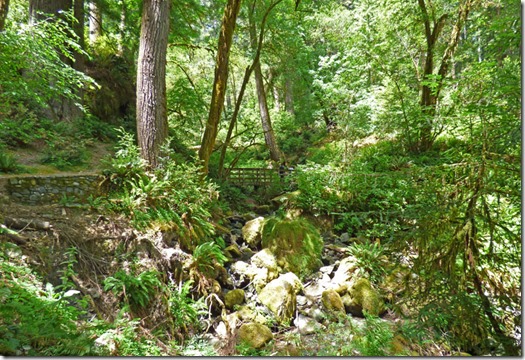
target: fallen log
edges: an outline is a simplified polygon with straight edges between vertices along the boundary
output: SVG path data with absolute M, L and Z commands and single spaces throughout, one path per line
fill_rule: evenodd
M 4 217 L 4 224 L 8 227 L 12 229 L 23 230 L 27 229 L 28 230 L 48 230 L 51 228 L 51 224 L 48 222 L 34 219 L 30 220 L 19 218 Z
M 24 245 L 28 242 L 29 238 L 23 236 L 10 229 L 3 225 L 0 225 L 0 236 L 5 236 L 5 237 L 18 245 Z

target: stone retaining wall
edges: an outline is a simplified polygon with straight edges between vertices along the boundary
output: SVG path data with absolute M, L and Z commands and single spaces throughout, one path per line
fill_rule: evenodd
M 89 174 L 65 174 L 43 175 L 14 175 L 1 177 L 0 182 L 0 191 L 9 196 L 12 200 L 26 204 L 51 204 L 60 202 L 61 200 L 70 203 L 78 203 L 85 202 L 91 194 L 94 196 L 99 195 L 102 191 L 99 185 L 102 180 L 101 175 L 91 173 Z

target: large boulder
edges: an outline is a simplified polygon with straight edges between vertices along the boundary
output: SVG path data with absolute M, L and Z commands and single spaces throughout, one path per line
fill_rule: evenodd
M 259 301 L 269 309 L 274 315 L 276 320 L 280 323 L 289 323 L 293 316 L 296 310 L 296 292 L 297 286 L 294 281 L 290 282 L 290 276 L 281 276 L 280 277 L 268 283 L 258 295 Z
M 238 331 L 238 335 L 240 340 L 245 343 L 256 349 L 258 349 L 262 347 L 273 339 L 273 335 L 270 329 L 264 325 L 257 323 L 248 323 L 241 326 Z
M 292 272 L 302 278 L 316 270 L 322 265 L 321 258 L 323 245 L 323 241 L 317 229 L 305 219 L 301 218 L 291 220 L 287 218 L 283 219 L 275 217 L 270 217 L 265 222 L 262 231 L 262 247 L 271 251 L 275 256 L 278 265 L 285 270 Z
M 364 278 L 358 278 L 348 292 L 349 297 L 348 301 L 345 301 L 345 310 L 355 316 L 364 316 L 363 311 L 366 311 L 369 315 L 379 316 L 385 312 L 386 310 L 384 302 L 380 295 L 371 285 L 368 279 Z
M 246 222 L 242 229 L 242 233 L 244 240 L 251 248 L 255 249 L 259 247 L 261 240 L 261 232 L 262 226 L 264 222 L 264 217 L 258 217 L 254 219 Z
M 344 305 L 342 300 L 339 294 L 334 290 L 327 290 L 322 293 L 321 299 L 323 306 L 329 313 L 337 315 L 338 314 L 344 315 L 346 314 Z

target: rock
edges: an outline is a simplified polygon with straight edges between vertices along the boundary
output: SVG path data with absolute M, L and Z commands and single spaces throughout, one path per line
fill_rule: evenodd
M 116 335 L 116 330 L 112 329 L 111 329 L 104 333 L 96 339 L 95 338 L 94 343 L 95 347 L 101 347 L 106 348 L 109 353 L 111 354 L 115 354 L 115 353 L 117 346 L 115 339 Z
M 225 255 L 230 259 L 235 259 L 240 258 L 242 254 L 241 251 L 236 243 L 232 243 L 232 244 L 225 248 L 224 251 Z
M 306 296 L 299 295 L 298 294 L 296 298 L 297 304 L 297 306 L 304 307 L 310 304 L 312 304 L 311 303 Z
M 264 268 L 268 269 L 268 273 L 275 274 L 275 279 L 279 273 L 277 263 L 277 261 L 275 257 L 269 249 L 263 249 L 251 257 L 251 263 L 259 268 Z
M 259 205 L 254 208 L 254 212 L 259 215 L 263 215 L 268 214 L 271 212 L 271 209 L 269 205 Z
M 242 306 L 237 312 L 238 315 L 241 320 L 247 322 L 255 322 L 261 324 L 266 324 L 268 321 L 268 319 L 254 310 L 247 306 Z
M 315 281 L 308 285 L 309 286 L 304 287 L 303 291 L 306 296 L 313 298 L 317 298 L 321 296 L 322 292 L 326 290 L 326 289 L 321 282 L 317 281 Z
M 294 288 L 294 284 L 291 284 L 286 277 L 282 276 L 267 284 L 258 295 L 258 300 L 272 312 L 279 323 L 288 323 L 294 315 L 296 308 L 296 293 Z
M 341 235 L 339 239 L 340 242 L 344 244 L 350 244 L 350 237 L 348 233 L 345 233 L 341 234 Z
M 254 249 L 258 248 L 261 242 L 261 234 L 262 226 L 264 222 L 264 217 L 258 217 L 245 223 L 242 229 L 242 233 L 244 240 L 250 247 Z
M 221 265 L 215 262 L 214 266 L 214 270 L 216 278 L 222 286 L 226 287 L 231 288 L 233 287 L 233 283 L 226 269 Z
M 334 269 L 334 266 L 332 265 L 328 266 L 324 266 L 319 269 L 320 272 L 324 274 L 330 275 Z
M 333 290 L 327 290 L 322 293 L 321 301 L 324 307 L 329 313 L 338 314 L 338 313 L 342 314 L 346 314 L 344 305 L 339 294 Z
M 302 283 L 298 277 L 294 273 L 290 272 L 287 273 L 282 275 L 279 278 L 290 283 L 292 286 L 296 295 L 303 289 L 303 287 Z
M 313 319 L 309 317 L 299 314 L 294 320 L 294 324 L 297 328 L 300 334 L 302 335 L 306 335 L 314 333 L 323 327 Z
M 369 315 L 379 316 L 386 311 L 383 300 L 375 289 L 373 289 L 368 279 L 364 278 L 359 278 L 353 285 L 348 292 L 351 299 L 345 307 L 348 312 L 356 316 L 363 316 L 363 311 L 366 311 Z
M 228 328 L 224 321 L 220 321 L 218 325 L 216 326 L 215 331 L 218 337 L 225 339 L 229 337 L 230 333 L 229 334 Z
M 243 324 L 238 331 L 238 335 L 240 340 L 248 344 L 252 347 L 258 349 L 262 347 L 273 339 L 273 335 L 270 329 L 264 325 L 257 323 L 252 322 L 252 323 Z
M 241 305 L 245 300 L 245 294 L 244 290 L 240 289 L 234 289 L 236 290 L 232 290 L 225 294 L 224 299 L 225 306 L 229 309 L 234 309 L 232 308 L 236 305 Z
M 301 277 L 308 275 L 321 266 L 321 256 L 323 245 L 323 241 L 319 234 L 318 230 L 304 218 L 293 219 L 293 220 L 274 217 L 270 217 L 265 222 L 262 231 L 262 247 L 270 250 L 274 255 L 277 260 L 277 264 L 286 271 L 290 271 Z
M 354 274 L 358 269 L 357 263 L 357 259 L 353 256 L 348 256 L 340 261 L 339 265 L 332 278 L 331 283 L 332 288 L 338 287 L 350 281 L 354 275 Z
M 301 313 L 305 315 L 314 319 L 315 321 L 320 322 L 324 321 L 327 317 L 327 316 L 320 308 L 316 306 L 312 306 L 312 307 L 302 310 Z

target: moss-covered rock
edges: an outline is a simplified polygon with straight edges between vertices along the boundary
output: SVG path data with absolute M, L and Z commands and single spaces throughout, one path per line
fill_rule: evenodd
M 251 308 L 245 305 L 246 306 L 241 306 L 237 313 L 240 319 L 245 322 L 254 322 L 262 324 L 264 324 L 268 323 L 268 319 L 264 316 Z
M 306 220 L 301 218 L 292 220 L 274 217 L 266 219 L 262 231 L 262 247 L 270 250 L 275 256 L 277 260 L 277 264 L 286 271 L 290 271 L 302 278 L 316 270 L 321 266 L 321 254 L 323 246 L 323 241 L 317 229 Z
M 281 276 L 267 284 L 258 295 L 258 298 L 261 303 L 270 309 L 279 323 L 289 323 L 295 313 L 296 307 L 296 297 L 295 284 L 289 282 L 288 278 Z
M 259 247 L 261 240 L 261 232 L 264 221 L 264 217 L 258 217 L 254 219 L 246 222 L 242 229 L 242 233 L 244 241 L 252 248 L 255 249 Z
M 385 312 L 386 310 L 383 300 L 377 291 L 373 289 L 368 279 L 362 278 L 356 280 L 353 286 L 349 289 L 348 294 L 352 300 L 344 303 L 346 311 L 356 316 L 363 316 L 363 311 L 365 311 L 371 315 L 379 316 Z
M 234 289 L 236 290 L 232 290 L 225 294 L 224 299 L 225 306 L 229 309 L 234 309 L 232 308 L 236 305 L 241 305 L 245 300 L 245 294 L 244 290 L 240 289 Z
M 240 258 L 242 254 L 240 249 L 238 245 L 234 243 L 224 249 L 224 252 L 228 259 L 231 260 Z
M 248 323 L 241 326 L 238 331 L 239 340 L 257 349 L 262 347 L 273 339 L 273 335 L 270 329 L 264 325 L 257 323 Z
M 332 290 L 323 291 L 321 298 L 324 307 L 329 313 L 336 314 L 346 314 L 344 305 L 340 296 L 336 291 Z

